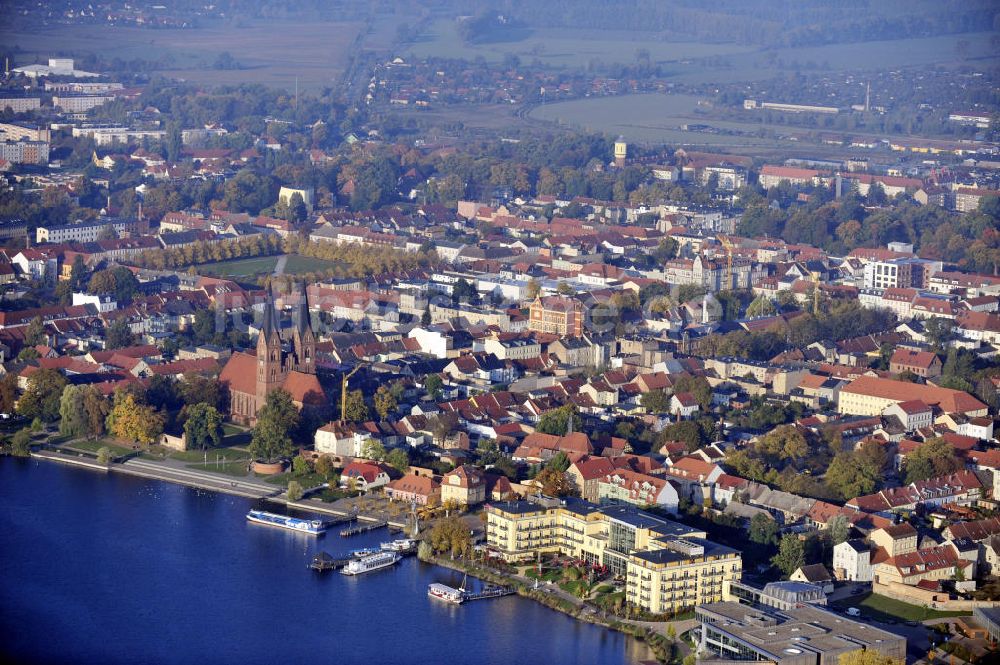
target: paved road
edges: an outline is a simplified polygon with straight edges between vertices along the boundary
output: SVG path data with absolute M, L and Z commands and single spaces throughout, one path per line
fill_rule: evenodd
M 273 276 L 281 276 L 284 272 L 288 259 L 288 255 L 281 255 L 276 263 L 273 273 Z

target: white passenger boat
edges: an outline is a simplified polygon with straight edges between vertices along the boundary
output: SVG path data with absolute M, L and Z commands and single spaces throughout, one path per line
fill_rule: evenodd
M 398 562 L 402 558 L 397 552 L 382 552 L 351 561 L 340 572 L 345 575 L 358 575 L 388 567 L 390 567 Z
M 399 539 L 389 542 L 381 543 L 380 546 L 381 551 L 397 552 L 402 553 L 408 552 L 415 548 L 418 541 L 411 539 Z
M 464 591 L 439 583 L 433 583 L 428 586 L 428 595 L 433 598 L 454 604 L 461 604 L 464 600 Z
M 283 528 L 298 532 L 316 535 L 323 534 L 327 529 L 326 524 L 321 520 L 309 520 L 301 519 L 279 514 L 256 510 L 251 510 L 246 517 L 250 522 Z

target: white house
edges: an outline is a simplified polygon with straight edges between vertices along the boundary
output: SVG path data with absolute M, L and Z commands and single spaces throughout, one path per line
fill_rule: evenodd
M 697 401 L 691 393 L 682 392 L 674 394 L 671 398 L 670 403 L 670 413 L 676 417 L 689 418 L 695 416 L 699 410 L 699 405 Z
M 871 562 L 871 549 L 867 542 L 862 539 L 851 539 L 836 545 L 833 552 L 833 568 L 836 577 L 845 580 L 861 582 L 871 582 L 873 578 L 873 572 Z
M 339 422 L 331 422 L 318 429 L 314 436 L 314 444 L 316 453 L 334 455 L 342 457 L 360 457 L 363 443 L 370 438 L 370 433 L 358 429 L 351 424 L 343 424 Z

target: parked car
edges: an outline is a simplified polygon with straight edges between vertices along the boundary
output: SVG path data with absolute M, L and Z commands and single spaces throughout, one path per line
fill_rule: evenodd
M 861 617 L 861 612 L 858 608 L 854 607 L 850 607 L 846 609 L 846 614 L 853 617 Z

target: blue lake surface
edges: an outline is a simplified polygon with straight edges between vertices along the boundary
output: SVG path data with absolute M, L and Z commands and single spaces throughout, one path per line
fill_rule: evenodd
M 319 538 L 246 523 L 245 514 L 257 502 L 160 482 L 66 467 L 47 462 L 0 458 L 0 657 L 5 663 L 296 664 L 524 664 L 631 663 L 651 657 L 645 647 L 627 636 L 575 620 L 517 596 L 452 606 L 429 599 L 425 588 L 434 580 L 458 585 L 458 574 L 410 558 L 390 569 L 355 577 L 314 573 L 305 567 L 318 550 L 336 554 L 389 539 L 385 529 L 343 540 L 333 532 Z

